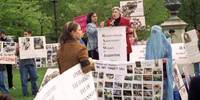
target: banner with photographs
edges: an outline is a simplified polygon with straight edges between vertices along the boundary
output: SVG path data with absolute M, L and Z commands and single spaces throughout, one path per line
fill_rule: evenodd
M 143 0 L 133 0 L 131 1 L 120 1 L 120 7 L 122 10 L 123 15 L 121 16 L 125 17 L 138 16 L 144 16 L 144 13 Z
M 97 92 L 98 100 L 162 100 L 163 88 L 163 67 L 162 60 L 148 60 L 144 61 L 128 62 L 105 61 L 99 61 L 95 60 L 94 63 L 95 67 L 95 71 L 92 72 L 94 78 L 96 90 Z
M 68 100 L 70 97 L 70 100 L 97 100 L 97 96 L 95 90 L 94 81 L 91 72 L 84 74 L 79 63 L 68 70 L 54 78 L 45 85 L 44 86 L 37 94 L 34 100 Z
M 47 70 L 45 74 L 39 89 L 39 91 L 51 80 L 58 76 L 59 74 L 60 76 L 59 69 L 57 68 L 51 68 L 47 69 Z
M 110 27 L 98 28 L 98 46 L 99 54 L 102 54 L 98 56 L 100 60 L 106 60 L 123 61 L 127 61 L 127 55 L 126 46 L 127 48 L 126 39 L 126 27 L 122 26 L 123 27 Z
M 174 81 L 178 89 L 182 100 L 188 100 L 188 96 L 187 91 L 182 78 L 176 63 L 174 61 L 173 64 L 173 73 Z
M 185 33 L 182 34 L 183 42 L 185 43 L 186 53 L 190 61 L 191 62 L 195 63 L 196 62 L 200 62 L 200 42 L 199 42 L 200 40 L 198 40 L 197 34 L 195 30 L 190 30 L 192 31 L 189 31 Z
M 130 1 L 120 1 L 120 7 L 122 10 L 122 17 L 127 17 L 131 20 L 130 21 L 132 27 L 136 27 L 138 31 L 139 30 L 144 30 L 146 25 L 145 22 L 144 9 L 143 4 L 143 0 L 134 0 Z
M 57 61 L 57 59 L 56 54 L 59 47 L 59 44 L 58 43 L 55 43 L 51 44 L 47 44 L 47 67 L 58 66 Z
M 171 44 L 172 50 L 172 58 L 175 59 L 177 64 L 186 64 L 190 63 L 190 61 L 187 55 L 186 54 L 185 46 L 184 43 L 174 43 L 176 44 Z M 146 46 L 147 45 L 134 45 L 136 46 L 132 46 L 132 50 L 134 50 L 134 52 L 130 53 L 130 61 L 138 61 L 145 60 Z
M 80 16 L 73 19 L 75 22 L 79 23 L 80 27 L 81 25 L 81 31 L 82 29 L 83 33 L 86 33 L 86 29 L 87 23 L 86 22 L 87 18 L 87 14 Z
M 20 59 L 26 59 L 40 57 L 47 57 L 46 44 L 45 36 L 34 36 L 32 37 L 19 37 L 20 54 Z
M 15 64 L 16 62 L 16 58 L 15 54 L 16 50 L 16 43 L 14 42 L 4 42 L 0 41 L 0 64 Z

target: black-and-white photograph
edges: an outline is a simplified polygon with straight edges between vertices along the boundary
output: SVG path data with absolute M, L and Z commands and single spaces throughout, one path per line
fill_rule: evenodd
M 104 82 L 103 81 L 99 81 L 98 84 L 98 88 L 103 88 L 103 84 Z
M 99 89 L 98 90 L 98 97 L 102 98 L 103 96 L 103 90 Z
M 152 68 L 144 68 L 144 74 L 152 74 Z
M 22 47 L 21 45 L 21 50 L 30 50 L 30 44 L 31 46 L 30 42 L 30 38 L 23 37 L 22 39 L 21 37 L 21 41 Z

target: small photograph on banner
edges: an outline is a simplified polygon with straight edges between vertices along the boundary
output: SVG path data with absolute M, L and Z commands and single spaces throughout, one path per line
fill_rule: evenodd
M 122 10 L 122 15 L 123 17 L 138 16 L 144 16 L 144 15 L 143 0 L 134 0 L 130 1 L 120 1 L 120 7 Z
M 35 37 L 34 40 L 34 49 L 44 49 L 44 38 L 40 37 Z
M 126 62 L 119 62 L 121 63 L 114 61 L 100 61 L 96 60 L 94 61 L 95 67 L 95 71 L 93 71 L 93 77 L 96 84 L 97 84 L 96 89 L 98 100 L 154 100 L 160 100 L 162 99 L 163 87 L 163 67 L 162 60 L 150 60 L 146 61 Z M 118 66 L 123 66 L 123 68 L 122 67 Z
M 22 39 L 21 37 L 21 43 L 19 44 L 23 44 L 21 46 L 21 50 L 30 50 L 31 47 L 30 38 L 23 37 Z

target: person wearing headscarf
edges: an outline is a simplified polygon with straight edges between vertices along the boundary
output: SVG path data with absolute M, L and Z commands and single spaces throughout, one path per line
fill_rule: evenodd
M 169 42 L 164 35 L 160 26 L 154 25 L 151 29 L 151 35 L 147 42 L 146 47 L 146 53 L 145 60 L 149 60 L 162 59 L 164 64 L 163 63 L 164 77 L 164 87 L 163 100 L 173 100 L 173 84 L 172 67 L 172 50 L 171 46 Z

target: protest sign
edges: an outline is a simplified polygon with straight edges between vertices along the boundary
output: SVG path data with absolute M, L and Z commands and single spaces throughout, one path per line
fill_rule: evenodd
M 83 33 L 86 33 L 86 29 L 87 23 L 86 22 L 87 18 L 87 14 L 80 16 L 73 19 L 75 22 L 79 23 L 80 27 L 81 25 L 81 31 L 82 29 Z
M 16 43 L 12 42 L 2 42 L 1 40 L 0 45 L 0 64 L 15 64 L 16 62 L 15 51 L 16 53 Z
M 97 100 L 97 96 L 95 90 L 94 83 L 93 79 L 92 74 L 91 72 L 84 74 L 82 71 L 80 64 L 78 64 L 76 65 L 70 69 L 66 71 L 60 75 L 56 77 L 47 83 L 41 90 L 37 95 L 35 99 L 36 100 L 69 100 L 67 99 L 74 100 Z
M 20 54 L 20 59 L 26 59 L 40 57 L 47 57 L 46 44 L 45 36 L 35 36 L 33 37 L 19 37 Z
M 60 74 L 59 71 L 59 69 L 57 68 L 51 68 L 47 69 L 47 70 L 45 74 L 39 89 L 39 91 L 51 80 L 56 77 Z
M 186 54 L 185 46 L 184 43 L 174 43 L 176 44 L 171 44 L 172 50 L 172 58 L 175 59 L 177 64 L 186 64 L 191 63 L 187 55 Z M 132 50 L 135 52 L 130 53 L 130 61 L 135 61 L 139 60 L 137 61 L 145 60 L 146 46 L 147 45 L 134 45 L 136 46 L 132 46 Z
M 58 66 L 57 61 L 57 59 L 56 54 L 59 47 L 59 44 L 58 43 L 55 43 L 51 44 L 47 44 L 47 67 Z
M 145 61 L 127 62 L 107 61 L 96 61 L 98 60 L 94 61 L 95 67 L 95 71 L 93 71 L 93 75 L 95 83 L 96 91 L 97 89 L 98 100 L 148 100 L 154 100 L 160 100 L 162 99 L 163 89 L 163 67 L 162 60 L 151 60 Z
M 131 1 L 120 1 L 120 8 L 122 9 L 123 17 L 138 16 L 144 16 L 144 13 L 143 0 L 133 0 Z
M 182 37 L 185 44 L 186 53 L 190 61 L 190 62 L 197 63 L 195 62 L 200 62 L 200 49 L 199 44 L 198 40 L 199 41 L 197 37 L 197 34 L 195 30 L 190 30 L 192 31 L 189 31 L 185 33 L 182 34 Z
M 174 81 L 178 89 L 182 100 L 188 100 L 188 96 L 187 91 L 182 78 L 180 74 L 179 70 L 176 63 L 174 61 L 173 64 L 173 73 Z
M 99 58 L 101 60 L 109 60 L 122 61 L 126 61 L 127 59 L 126 46 L 127 48 L 126 39 L 126 27 L 122 26 L 123 27 L 110 27 L 98 28 L 98 45 L 99 55 L 100 53 Z

